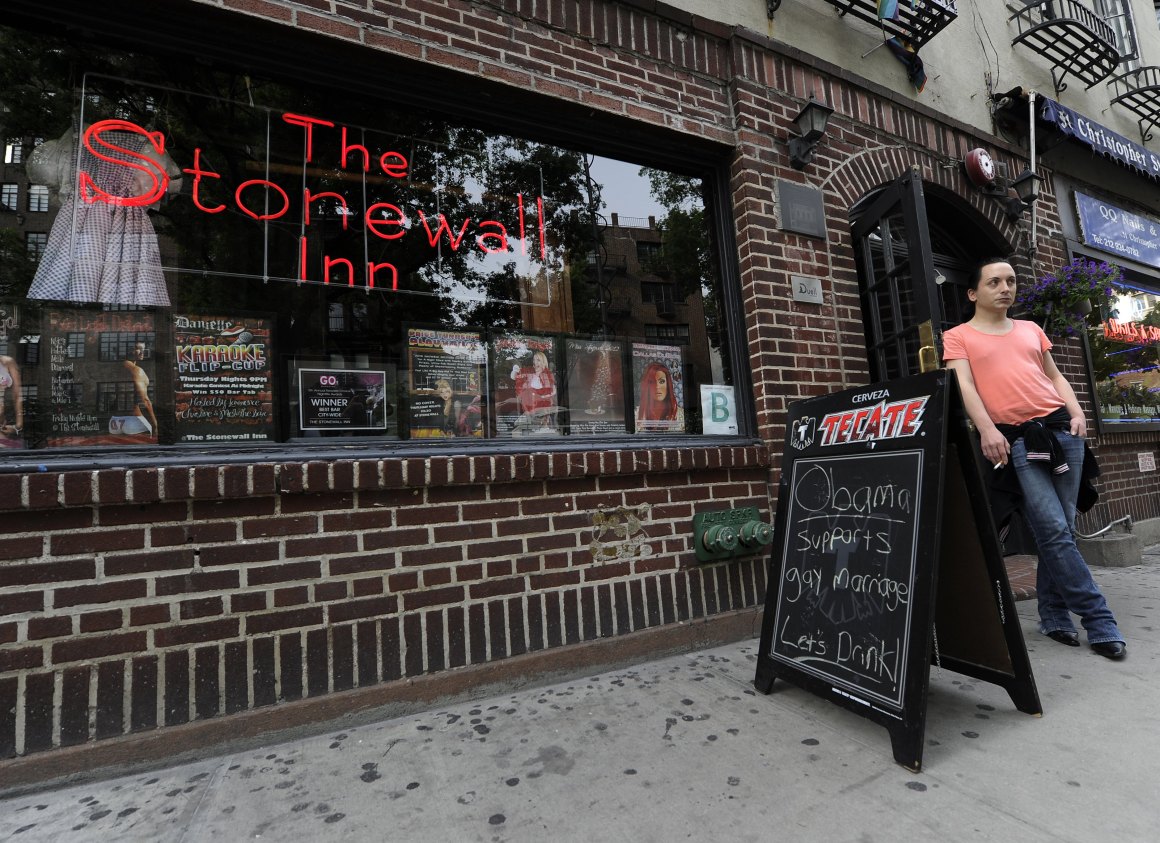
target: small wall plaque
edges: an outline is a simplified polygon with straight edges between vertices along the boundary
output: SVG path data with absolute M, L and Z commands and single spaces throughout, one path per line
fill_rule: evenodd
M 792 288 L 792 300 L 805 303 L 822 304 L 823 300 L 822 288 L 820 279 L 811 277 L 791 275 L 790 279 Z
M 826 240 L 826 225 L 822 190 L 779 179 L 778 186 L 781 229 L 819 238 Z

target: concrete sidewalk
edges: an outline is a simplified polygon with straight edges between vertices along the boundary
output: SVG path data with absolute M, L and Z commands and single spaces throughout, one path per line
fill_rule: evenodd
M 1127 660 L 1114 664 L 1084 648 L 1067 648 L 1034 633 L 1034 601 L 1018 605 L 1045 714 L 1041 719 L 1020 714 L 1000 689 L 932 667 L 923 772 L 914 774 L 894 764 L 886 730 L 782 682 L 766 697 L 752 688 L 756 639 L 542 688 L 535 688 L 178 766 L 0 801 L 0 839 L 19 841 L 194 841 L 260 839 L 326 841 L 754 840 L 849 841 L 925 839 L 1039 841 L 1155 841 L 1160 833 L 1160 800 L 1156 800 L 1160 749 L 1160 550 L 1157 545 L 1139 567 L 1095 570 L 1130 644 Z

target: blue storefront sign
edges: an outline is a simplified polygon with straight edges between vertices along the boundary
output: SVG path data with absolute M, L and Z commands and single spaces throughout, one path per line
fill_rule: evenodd
M 1055 124 L 1061 133 L 1080 141 L 1094 150 L 1154 179 L 1160 179 L 1160 155 L 1049 98 L 1042 98 L 1042 118 L 1048 122 Z
M 1075 195 L 1078 215 L 1084 243 L 1149 266 L 1160 268 L 1160 221 L 1132 213 L 1116 206 L 1077 191 Z

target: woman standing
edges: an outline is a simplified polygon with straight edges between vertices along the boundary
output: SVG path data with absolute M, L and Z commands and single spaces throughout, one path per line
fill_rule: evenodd
M 1071 648 L 1080 646 L 1072 614 L 1077 615 L 1086 631 L 1091 650 L 1114 661 L 1125 657 L 1126 645 L 1112 613 L 1077 546 L 1075 538 L 1076 502 L 1085 454 L 1086 418 L 1072 388 L 1051 356 L 1052 343 L 1036 323 L 1009 318 L 1008 311 L 1015 301 L 1017 282 L 1014 268 L 1003 257 L 982 261 L 974 270 L 967 293 L 976 310 L 970 320 L 944 333 L 944 359 L 957 376 L 965 408 L 980 435 L 981 451 L 997 473 L 1014 470 L 1022 496 L 1022 509 L 1038 546 L 1037 595 L 1040 633 Z

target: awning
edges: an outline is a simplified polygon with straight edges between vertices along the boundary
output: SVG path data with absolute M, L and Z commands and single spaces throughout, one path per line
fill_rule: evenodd
M 1049 98 L 1041 97 L 1040 115 L 1043 120 L 1055 126 L 1061 134 L 1087 145 L 1094 151 L 1152 179 L 1160 181 L 1160 154 L 1153 152 L 1133 141 Z

